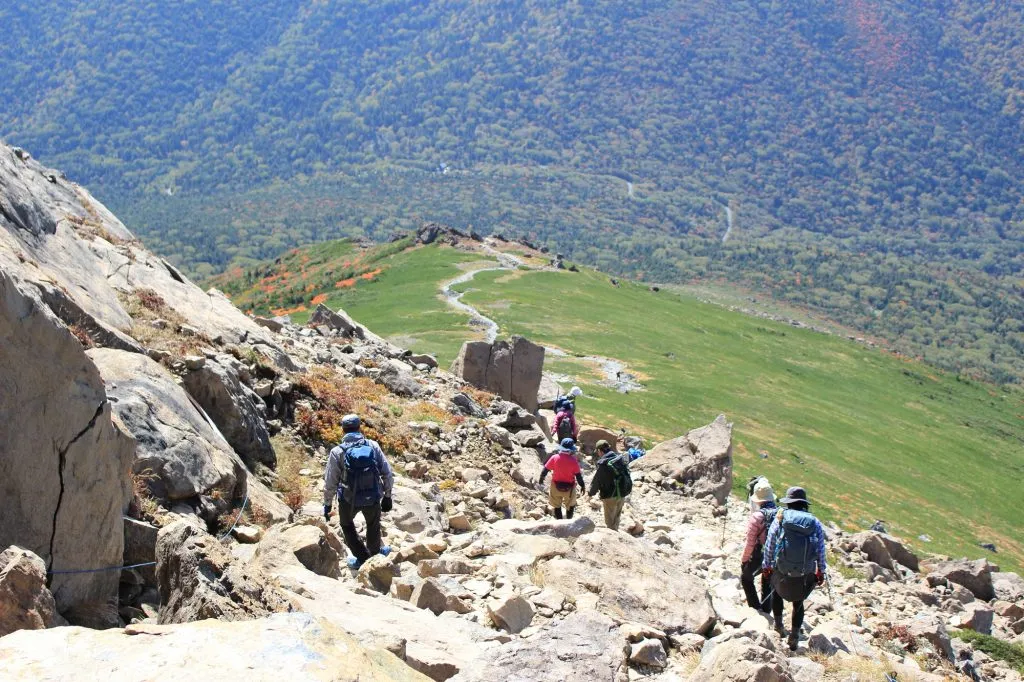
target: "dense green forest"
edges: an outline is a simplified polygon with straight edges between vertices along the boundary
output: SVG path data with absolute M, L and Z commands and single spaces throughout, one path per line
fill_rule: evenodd
M 486 233 L 521 235 L 611 271 L 658 281 L 723 279 L 811 307 L 937 364 L 1000 381 L 1024 380 L 1024 118 L 1024 6 L 993 0 L 587 0 L 553 3 L 536 0 L 208 0 L 7 0 L 0 9 L 6 37 L 0 46 L 0 135 L 91 186 L 151 246 L 200 277 L 265 258 L 299 243 L 364 234 L 380 239 L 430 218 Z M 736 216 L 727 240 L 726 205 Z

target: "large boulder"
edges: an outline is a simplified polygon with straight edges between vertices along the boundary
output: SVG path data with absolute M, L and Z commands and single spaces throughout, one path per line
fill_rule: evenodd
M 778 654 L 766 648 L 759 646 L 749 639 L 740 637 L 726 642 L 713 648 L 702 658 L 698 667 L 689 678 L 693 682 L 794 682 L 785 659 Z
M 309 321 L 309 326 L 314 327 L 324 326 L 342 335 L 348 337 L 363 338 L 363 333 L 362 328 L 351 319 L 344 310 L 334 311 L 321 303 L 317 305 Z
M 733 477 L 732 444 L 732 424 L 728 423 L 724 415 L 719 415 L 712 424 L 690 431 L 687 435 L 659 444 L 643 457 L 632 464 L 632 468 L 637 471 L 657 471 L 683 485 L 697 498 L 713 497 L 721 504 L 725 503 L 731 490 Z
M 655 628 L 670 635 L 689 633 L 707 634 L 716 622 L 716 616 L 704 581 L 680 571 L 679 567 L 659 554 L 654 546 L 625 534 L 601 528 L 579 538 L 567 558 L 557 558 L 542 564 L 540 570 L 544 585 L 565 594 L 596 598 L 596 609 L 618 618 Z
M 614 449 L 617 442 L 618 434 L 608 429 L 601 427 L 588 426 L 580 428 L 578 435 L 578 444 L 586 455 L 594 455 L 596 452 L 596 444 L 601 440 L 606 440 Z
M 111 682 L 130 682 L 135 680 L 214 679 L 272 682 L 282 679 L 282 670 L 295 682 L 425 682 L 429 679 L 386 651 L 361 644 L 348 633 L 325 620 L 296 612 L 240 622 L 207 621 L 173 625 L 134 624 L 122 630 L 92 631 L 79 628 L 60 628 L 42 633 L 18 633 L 0 640 L 0 658 L 6 680 L 105 680 Z
M 943 580 L 966 587 L 977 598 L 988 602 L 995 597 L 992 578 L 993 566 L 985 559 L 980 559 L 973 561 L 966 559 L 956 559 L 958 560 L 942 561 L 931 564 L 927 580 L 934 583 Z
M 1019 574 L 1012 572 L 994 572 L 991 576 L 995 598 L 1010 602 L 1019 602 L 1024 601 L 1024 579 Z
M 81 344 L 40 299 L 37 289 L 0 269 L 0 415 L 0 491 L 0 547 L 18 545 L 38 555 L 54 571 L 88 570 L 120 566 L 123 546 L 121 518 L 131 497 L 130 473 L 135 444 L 115 425 L 103 380 Z M 58 611 L 74 623 L 96 627 L 116 625 L 117 571 L 87 573 L 56 573 L 50 585 Z M 6 248 L 0 238 L 0 254 Z M 5 196 L 4 201 L 22 200 Z
M 420 486 L 406 485 L 408 479 L 398 479 L 392 490 L 393 508 L 388 517 L 393 524 L 401 530 L 412 533 L 427 531 L 442 531 L 448 529 L 447 517 L 444 513 L 444 501 L 433 489 L 433 484 Z
M 0 637 L 19 630 L 38 630 L 65 624 L 63 620 L 57 613 L 54 598 L 46 586 L 46 567 L 41 558 L 25 549 L 13 546 L 0 553 Z
M 897 539 L 887 534 L 873 531 L 863 531 L 852 536 L 851 541 L 855 547 L 864 553 L 869 560 L 887 569 L 897 570 L 896 564 L 900 564 L 915 572 L 919 570 L 919 560 L 917 556 Z
M 528 535 L 545 535 L 557 538 L 576 538 L 592 532 L 596 529 L 595 523 L 588 517 L 581 516 L 570 520 L 561 520 L 549 519 L 538 521 L 526 521 L 515 519 L 503 519 L 490 525 L 495 531 Z
M 585 611 L 572 614 L 550 629 L 543 637 L 514 641 L 483 655 L 479 661 L 453 678 L 451 682 L 489 682 L 493 680 L 515 680 L 519 682 L 592 682 L 596 680 L 617 680 L 626 674 L 629 646 L 618 630 L 616 623 L 606 616 L 592 611 Z
M 478 341 L 464 343 L 451 368 L 451 372 L 478 388 L 488 391 L 516 403 L 532 413 L 538 409 L 538 393 L 543 372 L 544 348 L 520 336 L 513 336 L 510 341 L 497 341 L 492 344 Z
M 151 494 L 166 503 L 179 500 L 191 501 L 202 497 L 216 514 L 225 513 L 248 496 L 251 504 L 276 521 L 288 519 L 291 510 L 249 473 L 242 461 L 202 410 L 197 407 L 168 371 L 149 357 L 111 349 L 95 348 L 87 353 L 99 369 L 114 403 L 114 412 L 120 424 L 138 442 L 134 470 L 146 480 Z
M 158 535 L 156 572 L 161 605 L 158 618 L 162 624 L 190 622 L 212 618 L 223 620 L 245 620 L 291 610 L 289 598 L 277 588 L 260 567 L 236 561 L 229 550 L 216 539 L 205 532 L 193 518 L 187 518 L 175 522 L 161 529 Z
M 345 556 L 346 552 L 340 540 L 326 525 L 320 518 L 304 520 L 298 523 L 274 526 L 264 535 L 256 549 L 254 560 L 267 569 L 292 561 L 296 561 L 309 570 L 320 575 L 335 578 L 341 576 L 340 557 Z
M 921 614 L 909 622 L 903 623 L 907 628 L 908 635 L 915 640 L 922 639 L 926 641 L 940 654 L 947 660 L 952 659 L 953 653 L 950 636 L 942 620 L 938 616 Z
M 198 369 L 186 373 L 183 377 L 184 387 L 209 416 L 227 441 L 251 469 L 258 463 L 272 467 L 276 466 L 276 458 L 266 425 L 257 407 L 261 400 L 255 393 L 241 382 L 237 370 L 232 366 L 238 362 L 232 356 L 224 355 L 214 360 L 208 360 Z

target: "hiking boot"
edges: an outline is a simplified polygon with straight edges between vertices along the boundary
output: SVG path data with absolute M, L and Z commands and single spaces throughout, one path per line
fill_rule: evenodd
M 364 562 L 353 556 L 348 559 L 347 562 L 348 567 L 353 570 L 359 570 Z
M 799 641 L 799 637 L 797 632 L 792 632 L 787 641 L 788 646 L 790 650 L 795 652 L 797 650 Z
M 786 632 L 783 623 L 776 622 L 774 625 L 774 629 L 777 634 L 781 637 L 786 637 Z
M 388 556 L 391 552 L 391 547 L 389 546 L 382 546 L 380 550 L 379 549 L 379 554 L 382 556 Z

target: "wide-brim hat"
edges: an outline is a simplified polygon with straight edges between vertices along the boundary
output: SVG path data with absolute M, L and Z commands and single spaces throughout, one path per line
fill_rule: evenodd
M 779 501 L 783 504 L 791 504 L 795 502 L 802 502 L 809 505 L 810 503 L 807 497 L 807 494 L 804 488 L 797 486 L 787 488 L 786 495 Z
M 563 438 L 560 443 L 560 447 L 565 450 L 576 451 L 577 447 L 574 439 L 570 438 Z
M 751 496 L 752 500 L 762 503 L 767 502 L 775 502 L 776 498 L 774 491 L 772 487 L 767 480 L 762 478 L 755 487 Z

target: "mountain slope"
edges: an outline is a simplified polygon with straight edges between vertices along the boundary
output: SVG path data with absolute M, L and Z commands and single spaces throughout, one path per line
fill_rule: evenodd
M 656 441 L 674 436 L 681 423 L 700 423 L 723 411 L 734 416 L 736 468 L 805 484 L 817 491 L 819 510 L 846 528 L 863 528 L 880 516 L 902 537 L 930 537 L 915 544 L 926 551 L 985 556 L 976 543 L 994 541 L 1002 558 L 1021 562 L 1024 550 L 1016 538 L 1018 523 L 1015 501 L 1024 468 L 1021 420 L 1024 406 L 1019 392 L 968 382 L 891 353 L 867 349 L 846 339 L 729 311 L 672 291 L 653 292 L 635 282 L 610 282 L 608 276 L 583 267 L 579 272 L 552 269 L 542 255 L 524 245 L 493 240 L 483 243 L 466 238 L 455 247 L 443 244 L 378 247 L 361 253 L 350 245 L 330 244 L 296 250 L 241 277 L 224 276 L 215 282 L 244 307 L 260 313 L 292 300 L 294 290 L 306 293 L 295 320 L 305 320 L 313 309 L 310 298 L 345 310 L 397 344 L 419 352 L 436 352 L 443 366 L 453 359 L 463 341 L 481 336 L 468 313 L 454 309 L 441 294 L 446 284 L 474 272 L 472 279 L 451 286 L 464 302 L 500 325 L 501 335 L 520 333 L 565 353 L 548 353 L 545 367 L 568 385 L 579 384 L 587 393 L 579 406 L 585 422 L 637 431 Z M 321 270 L 350 271 L 352 262 L 366 262 L 374 276 L 342 286 L 318 287 Z M 973 500 L 970 522 L 963 517 L 963 500 Z M 321 257 L 329 249 L 345 253 L 334 261 Z M 637 381 L 645 390 L 620 392 Z M 506 254 L 504 267 L 495 259 L 498 252 Z M 509 255 L 522 263 L 513 268 Z M 317 263 L 303 271 L 302 263 Z
M 1 46 L 0 133 L 89 182 L 155 248 L 203 275 L 314 240 L 367 233 L 379 239 L 427 218 L 482 231 L 527 235 L 603 268 L 656 281 L 726 277 L 810 306 L 943 365 L 1002 381 L 1020 380 L 1024 308 L 1019 281 L 1024 263 L 1021 184 L 1024 135 L 1020 109 L 1019 10 L 958 0 L 815 0 L 803 3 L 654 0 L 623 3 L 318 0 L 274 0 L 254 9 L 236 0 L 209 3 L 15 1 L 0 10 L 15 39 Z M 737 224 L 724 244 L 726 204 L 734 210 Z

